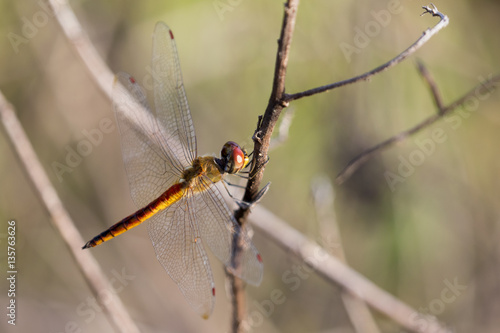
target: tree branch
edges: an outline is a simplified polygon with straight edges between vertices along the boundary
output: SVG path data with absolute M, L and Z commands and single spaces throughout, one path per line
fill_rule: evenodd
M 439 12 L 433 4 L 433 8 L 426 6 L 423 7 L 425 11 L 422 15 L 428 13 L 434 16 L 440 17 L 440 21 L 431 29 L 427 29 L 417 41 L 404 51 L 394 58 L 389 61 L 370 71 L 358 76 L 345 80 L 315 88 L 301 92 L 292 94 L 285 94 L 284 99 L 285 102 L 290 102 L 305 97 L 310 96 L 331 90 L 340 87 L 362 81 L 366 81 L 376 74 L 385 71 L 401 62 L 409 56 L 414 53 L 426 43 L 436 34 L 442 29 L 448 25 L 449 21 L 447 16 Z
M 329 254 L 333 255 L 346 265 L 347 263 L 334 208 L 335 194 L 334 189 L 328 177 L 323 176 L 315 178 L 311 184 L 312 199 L 315 207 L 317 223 L 319 226 L 319 232 L 321 239 L 321 245 Z M 345 289 L 341 290 L 341 297 L 348 315 L 356 333 L 381 333 L 369 309 L 367 304 L 355 296 Z
M 271 136 L 280 114 L 283 109 L 288 104 L 283 102 L 283 97 L 285 89 L 285 80 L 289 54 L 295 24 L 297 8 L 300 0 L 288 0 L 285 5 L 284 13 L 280 37 L 278 41 L 278 47 L 271 95 L 264 115 L 258 126 L 253 136 L 254 144 L 253 158 L 255 163 L 250 175 L 243 198 L 244 202 L 253 202 L 256 198 L 261 183 L 269 149 L 271 140 Z M 232 332 L 237 333 L 243 332 L 247 329 L 243 326 L 247 312 L 240 310 L 245 308 L 246 296 L 245 298 L 244 286 L 239 279 L 235 277 L 230 277 L 232 294 L 233 316 Z M 234 216 L 243 229 L 249 213 L 249 207 L 242 206 L 236 211 Z M 234 238 L 234 247 L 237 248 L 238 240 Z
M 289 102 L 304 97 L 309 96 L 330 90 L 334 88 L 368 79 L 372 76 L 388 69 L 402 61 L 421 47 L 434 35 L 449 23 L 448 17 L 438 11 L 436 7 L 431 8 L 424 5 L 424 12 L 441 18 L 438 23 L 433 29 L 427 29 L 417 41 L 395 58 L 371 71 L 359 76 L 329 85 L 290 95 L 285 93 L 285 81 L 288 56 L 294 28 L 298 1 L 289 0 L 286 5 L 278 47 L 272 91 L 265 113 L 254 134 L 254 153 L 255 165 L 250 176 L 243 199 L 246 202 L 253 202 L 258 192 L 267 159 L 271 136 L 282 109 L 288 106 Z M 235 213 L 235 217 L 243 227 L 249 213 L 249 207 L 240 207 Z M 238 323 L 242 323 L 244 318 L 235 318 L 238 314 L 238 303 L 233 301 L 235 306 L 233 314 L 233 332 L 238 332 Z M 233 284 L 233 297 L 238 300 L 245 300 L 238 293 L 244 290 L 238 290 Z
M 81 245 L 84 241 L 58 196 L 42 166 L 23 128 L 16 116 L 14 109 L 0 91 L 0 117 L 10 143 L 14 149 L 30 181 L 34 187 L 42 203 L 49 213 L 53 225 L 64 241 L 87 283 L 98 301 L 103 290 L 115 290 L 90 252 L 81 250 Z M 140 332 L 120 299 L 113 293 L 106 293 L 106 302 L 99 302 L 105 310 L 112 326 L 120 332 L 133 333 Z
M 444 108 L 441 96 L 437 87 L 435 80 L 422 62 L 417 60 L 417 63 L 418 69 L 421 75 L 427 83 L 434 100 L 434 102 L 438 110 L 438 114 L 442 114 L 444 112 Z
M 417 125 L 390 138 L 366 150 L 351 160 L 337 176 L 335 180 L 335 184 L 341 184 L 347 180 L 357 169 L 374 156 L 379 153 L 390 148 L 396 144 L 405 140 L 409 137 L 417 133 L 438 121 L 444 116 L 448 114 L 466 102 L 468 98 L 478 94 L 480 89 L 489 89 L 495 87 L 496 83 L 500 82 L 500 73 L 492 77 L 476 86 L 467 93 L 447 106 L 442 105 L 440 94 L 434 80 L 423 64 L 419 64 L 419 71 L 428 84 L 438 110 L 436 114 L 427 118 Z
M 328 254 L 326 250 L 306 238 L 303 234 L 289 226 L 288 224 L 260 206 L 256 206 L 249 218 L 252 224 L 274 243 L 283 248 L 286 253 L 292 253 L 327 281 L 339 286 L 376 309 L 407 329 L 419 333 L 452 332 L 443 326 L 434 318 L 421 313 L 402 302 L 387 292 L 381 289 L 357 272 L 343 263 L 338 259 Z
M 81 25 L 72 9 L 66 0 L 47 0 L 54 13 L 56 19 L 67 39 L 71 44 L 80 58 L 83 62 L 91 77 L 95 81 L 97 85 L 109 100 L 112 100 L 112 85 L 114 78 L 114 74 L 109 68 L 99 54 Z
M 243 199 L 246 202 L 253 202 L 257 193 L 258 193 L 264 170 L 268 159 L 267 156 L 271 140 L 271 136 L 279 118 L 281 111 L 289 104 L 283 100 L 285 88 L 285 81 L 289 52 L 294 29 L 297 9 L 299 0 L 290 0 L 285 4 L 285 8 L 282 27 L 278 43 L 278 47 L 272 91 L 269 101 L 264 114 L 253 136 L 254 144 L 254 163 Z M 240 207 L 235 213 L 235 217 L 243 226 L 249 212 L 248 207 Z

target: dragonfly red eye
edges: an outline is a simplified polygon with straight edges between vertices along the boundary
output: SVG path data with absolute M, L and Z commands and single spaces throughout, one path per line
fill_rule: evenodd
M 235 142 L 229 141 L 223 147 L 221 151 L 221 155 L 222 159 L 225 163 L 224 172 L 232 174 L 239 172 L 242 169 L 248 164 L 249 160 L 248 156 L 244 150 Z

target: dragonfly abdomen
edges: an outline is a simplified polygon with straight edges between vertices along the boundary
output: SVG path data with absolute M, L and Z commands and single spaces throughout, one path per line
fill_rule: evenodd
M 184 196 L 186 189 L 185 183 L 177 183 L 173 185 L 158 198 L 145 207 L 128 216 L 93 238 L 84 245 L 83 249 L 94 247 L 115 237 L 127 231 L 128 230 L 137 226 L 151 217 L 155 214 L 171 205 L 179 200 Z

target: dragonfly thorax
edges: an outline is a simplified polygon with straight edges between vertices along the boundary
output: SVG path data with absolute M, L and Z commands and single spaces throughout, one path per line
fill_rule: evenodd
M 223 176 L 223 171 L 217 162 L 215 157 L 211 156 L 202 156 L 194 159 L 191 166 L 184 170 L 182 179 L 179 181 L 185 183 L 185 187 L 192 187 L 196 186 L 196 182 L 200 177 L 207 178 L 213 183 L 215 183 L 221 180 Z

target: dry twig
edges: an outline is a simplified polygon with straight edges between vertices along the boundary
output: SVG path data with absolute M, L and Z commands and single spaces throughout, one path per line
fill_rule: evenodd
M 349 84 L 368 79 L 374 75 L 395 66 L 417 50 L 428 41 L 434 35 L 448 24 L 449 20 L 447 16 L 439 12 L 435 6 L 431 7 L 424 6 L 425 13 L 440 17 L 440 21 L 431 29 L 427 29 L 417 41 L 396 57 L 388 62 L 362 75 L 346 80 L 294 94 L 285 94 L 285 78 L 289 52 L 295 24 L 298 0 L 289 0 L 285 5 L 284 15 L 278 47 L 272 91 L 266 110 L 254 135 L 254 156 L 256 160 L 255 167 L 251 173 L 243 199 L 246 202 L 252 202 L 257 195 L 264 171 L 272 133 L 282 110 L 288 106 L 289 102 L 303 97 L 310 96 Z M 245 317 L 239 317 L 243 312 L 238 309 L 244 307 L 244 296 L 241 282 L 234 276 L 231 280 L 234 310 L 233 317 L 233 332 L 243 332 L 242 324 Z M 235 217 L 243 227 L 250 211 L 247 207 L 240 207 L 235 213 Z
M 426 30 L 419 39 L 404 51 L 389 61 L 370 71 L 358 76 L 345 80 L 326 85 L 301 92 L 292 94 L 285 94 L 284 99 L 285 102 L 289 102 L 294 100 L 324 92 L 361 81 L 366 81 L 376 74 L 385 71 L 401 62 L 409 56 L 414 53 L 432 38 L 436 34 L 442 29 L 448 25 L 449 21 L 447 16 L 439 12 L 435 6 L 432 8 L 424 6 L 424 14 L 429 13 L 434 16 L 440 17 L 440 21 L 432 28 Z
M 382 142 L 366 150 L 351 160 L 337 176 L 335 180 L 335 184 L 340 184 L 347 180 L 356 170 L 366 162 L 377 154 L 392 147 L 396 144 L 401 142 L 413 135 L 430 126 L 442 118 L 462 105 L 471 97 L 477 94 L 480 89 L 492 89 L 500 80 L 500 74 L 492 77 L 476 86 L 463 96 L 446 106 L 442 105 L 441 96 L 433 78 L 423 64 L 419 63 L 418 67 L 421 74 L 426 81 L 430 90 L 437 108 L 437 113 L 427 118 L 420 123 L 409 129 L 401 132 Z
M 396 65 L 415 52 L 427 42 L 429 41 L 432 36 L 448 25 L 449 21 L 447 16 L 439 12 L 433 4 L 432 7 L 424 6 L 424 13 L 429 13 L 434 16 L 440 17 L 440 21 L 431 29 L 427 29 L 419 39 L 408 48 L 390 61 L 362 75 L 345 80 L 293 94 L 285 94 L 285 80 L 288 57 L 295 21 L 295 17 L 298 5 L 298 0 L 293 1 L 288 1 L 285 7 L 285 11 L 280 38 L 278 41 L 278 48 L 272 92 L 269 102 L 263 117 L 254 135 L 254 152 L 256 159 L 256 166 L 247 185 L 243 200 L 247 202 L 252 202 L 258 192 L 265 165 L 267 161 L 267 154 L 269 147 L 270 138 L 282 109 L 288 106 L 290 101 L 320 93 L 349 84 L 368 79 L 374 75 L 390 68 Z M 243 224 L 249 212 L 247 208 L 243 207 L 234 213 L 238 221 Z
M 283 102 L 283 98 L 285 89 L 285 80 L 289 54 L 293 33 L 295 26 L 296 16 L 299 0 L 288 0 L 285 4 L 284 14 L 280 36 L 278 43 L 278 49 L 276 59 L 275 70 L 271 95 L 265 113 L 254 134 L 254 155 L 255 163 L 250 176 L 243 199 L 246 202 L 253 202 L 258 194 L 260 185 L 263 175 L 264 168 L 267 161 L 267 155 L 270 145 L 272 132 L 279 118 L 281 112 L 288 104 Z M 241 310 L 245 308 L 245 296 L 243 283 L 236 277 L 230 276 L 232 295 L 233 310 L 232 333 L 245 332 L 246 329 L 243 324 L 246 317 L 246 312 Z M 246 207 L 242 207 L 235 212 L 234 216 L 241 226 L 244 226 L 250 210 Z
M 42 203 L 49 212 L 54 227 L 60 234 L 88 284 L 97 299 L 100 300 L 100 293 L 114 289 L 94 258 L 88 251 L 81 251 L 81 245 L 84 241 L 71 218 L 62 203 L 43 168 L 37 156 L 12 107 L 0 91 L 0 112 L 1 120 L 10 142 L 21 162 Z M 101 303 L 111 321 L 112 326 L 119 332 L 130 333 L 138 333 L 139 331 L 120 299 L 113 293 L 107 292 L 106 301 Z
M 333 255 L 346 265 L 347 263 L 335 212 L 334 208 L 335 192 L 330 180 L 327 176 L 321 176 L 314 179 L 311 185 L 311 190 L 317 218 L 321 240 L 321 245 L 329 254 Z M 342 290 L 341 297 L 348 316 L 356 332 L 361 333 L 379 333 L 380 331 L 366 303 L 356 297 L 346 290 Z
M 340 260 L 329 254 L 320 246 L 306 238 L 303 234 L 296 230 L 264 208 L 256 206 L 249 218 L 252 224 L 274 243 L 283 248 L 285 252 L 295 255 L 306 265 L 310 267 L 319 275 L 329 282 L 339 286 L 387 316 L 403 327 L 414 332 L 425 333 L 452 333 L 444 327 L 433 317 L 427 316 L 413 309 L 376 285 L 348 266 L 344 264 Z
M 77 54 L 84 63 L 86 68 L 97 85 L 110 101 L 112 98 L 112 84 L 114 79 L 114 75 L 99 54 L 81 25 L 72 9 L 66 0 L 48 0 L 48 3 L 54 12 L 57 21 L 68 40 L 71 43 Z

